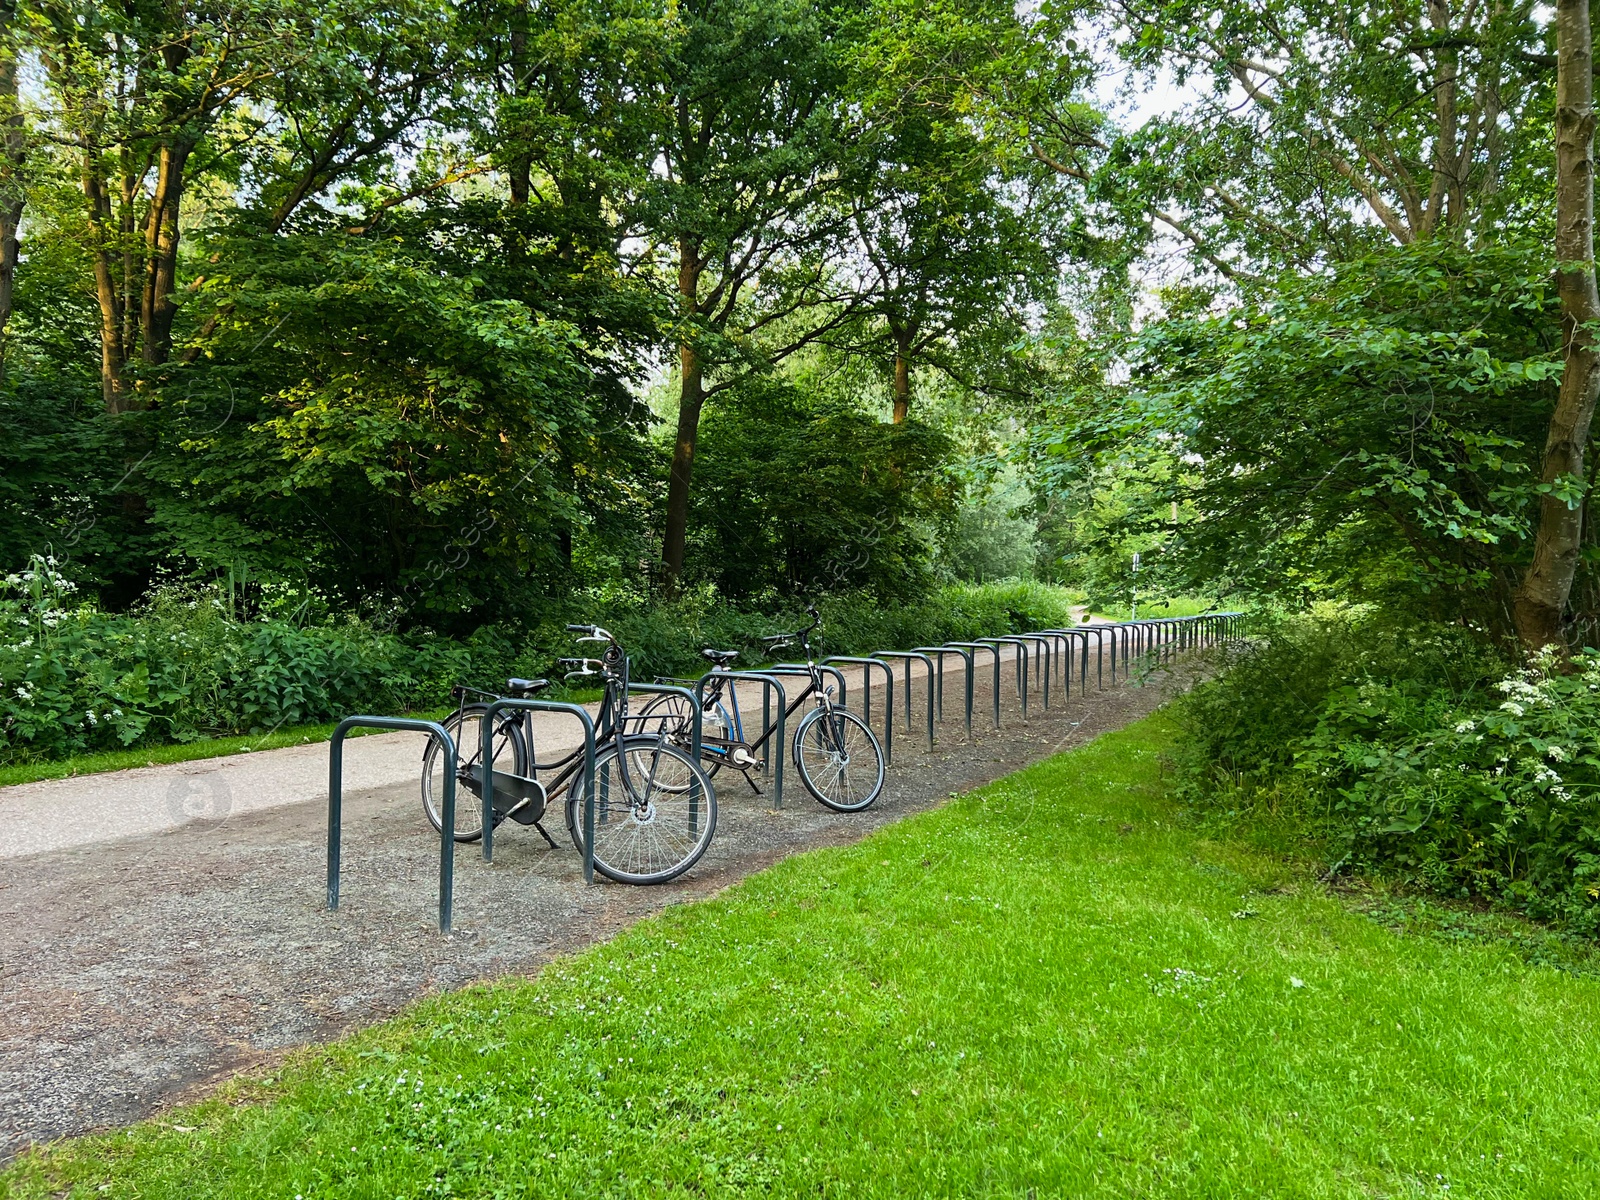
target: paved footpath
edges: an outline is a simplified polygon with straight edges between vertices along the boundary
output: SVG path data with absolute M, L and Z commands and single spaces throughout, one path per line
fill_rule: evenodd
M 437 838 L 422 813 L 416 785 L 424 739 L 416 734 L 377 734 L 347 742 L 343 904 L 337 914 L 323 909 L 327 750 L 324 744 L 0 789 L 0 1060 L 0 1156 L 36 1141 L 133 1120 L 200 1092 L 218 1078 L 387 1015 L 424 993 L 538 968 L 553 956 L 590 944 L 667 905 L 700 898 L 799 850 L 843 843 L 1149 712 L 1174 686 L 1165 674 L 1138 686 L 1055 694 L 1047 713 L 1036 689 L 1024 722 L 1010 671 L 1002 684 L 1003 726 L 992 729 L 989 670 L 975 672 L 974 737 L 962 730 L 960 671 L 945 672 L 945 712 L 934 751 L 925 746 L 926 677 L 914 676 L 915 721 L 909 731 L 897 690 L 895 754 L 883 798 L 865 813 L 843 816 L 820 808 L 791 776 L 782 811 L 736 778 L 718 780 L 720 819 L 716 840 L 695 869 L 668 886 L 637 888 L 603 882 L 587 887 L 558 818 L 549 825 L 561 846 L 552 852 L 533 830 L 503 825 L 492 866 L 470 845 L 456 851 L 456 933 L 444 938 L 436 929 Z M 541 754 L 578 743 L 575 721 L 544 715 L 536 732 Z M 882 726 L 882 684 L 875 693 L 874 725 Z

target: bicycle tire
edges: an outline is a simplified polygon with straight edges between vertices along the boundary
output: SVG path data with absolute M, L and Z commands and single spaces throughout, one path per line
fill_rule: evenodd
M 443 723 L 456 743 L 462 770 L 476 765 L 481 757 L 481 724 L 487 705 L 470 705 L 458 711 Z M 521 776 L 528 775 L 529 754 L 522 730 L 511 714 L 500 714 L 494 754 L 495 769 Z M 441 759 L 442 744 L 434 737 L 430 737 L 423 756 L 421 787 L 424 813 L 435 830 L 442 831 L 442 819 L 435 796 L 442 793 L 443 773 Z M 459 843 L 477 842 L 482 836 L 482 809 L 480 799 L 462 784 L 458 775 L 454 840 Z
M 795 766 L 805 787 L 817 801 L 833 811 L 844 813 L 861 811 L 873 804 L 882 792 L 885 779 L 885 761 L 881 744 L 868 724 L 860 717 L 846 709 L 818 707 L 801 720 L 793 736 L 792 749 Z M 865 766 L 865 771 L 852 774 L 849 767 L 859 762 Z
M 596 760 L 595 870 L 617 882 L 645 885 L 669 882 L 694 866 L 700 860 L 715 834 L 718 813 L 714 789 L 709 776 L 687 751 L 665 739 L 640 735 L 612 742 L 598 749 Z M 580 769 L 569 786 L 566 808 L 567 825 L 574 845 L 581 854 L 584 850 L 583 815 L 584 772 Z M 617 803 L 617 791 L 625 789 L 617 759 L 620 753 L 627 754 L 629 778 L 640 794 L 635 802 Z M 634 778 L 633 765 L 641 755 L 653 762 L 644 779 Z M 663 779 L 676 785 L 670 789 L 659 785 Z M 640 810 L 648 811 L 646 819 L 640 819 Z

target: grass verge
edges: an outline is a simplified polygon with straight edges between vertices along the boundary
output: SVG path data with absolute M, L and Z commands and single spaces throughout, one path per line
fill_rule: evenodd
M 1171 731 L 1161 715 L 843 848 L 797 856 L 704 903 L 675 908 L 534 977 L 425 1000 L 398 1019 L 330 1047 L 299 1053 L 275 1077 L 234 1082 L 211 1102 L 126 1131 L 40 1149 L 0 1176 L 0 1192 L 15 1196 L 659 1196 L 665 1194 L 859 1196 L 1554 1196 L 1587 1193 L 1600 1171 L 1600 982 L 1528 963 L 1508 946 L 1401 937 L 1331 898 L 1294 859 L 1204 838 L 1165 798 L 1160 761 Z

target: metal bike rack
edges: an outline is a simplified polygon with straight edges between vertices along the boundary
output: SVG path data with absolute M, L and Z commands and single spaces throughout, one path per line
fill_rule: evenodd
M 864 670 L 863 701 L 863 718 L 870 730 L 871 723 L 871 696 L 872 692 L 871 669 L 875 665 L 884 671 L 886 679 L 884 748 L 886 764 L 892 763 L 893 745 L 893 700 L 894 682 L 893 671 L 889 664 L 880 659 L 858 656 L 829 656 L 822 660 L 822 665 L 845 663 L 862 665 Z M 842 689 L 841 698 L 846 694 Z
M 786 677 L 804 677 L 809 679 L 811 667 L 804 663 L 781 663 L 758 669 L 761 673 Z M 847 682 L 844 675 L 838 668 L 822 664 L 816 664 L 816 669 L 832 676 L 838 691 L 838 704 L 846 706 Z
M 1070 680 L 1072 650 L 1074 646 L 1071 633 L 1067 631 L 1051 629 L 1029 631 L 1022 635 L 1031 639 L 1050 639 L 1055 660 L 1060 666 L 1060 680 L 1065 694 Z
M 1084 629 L 1045 629 L 1046 634 L 1061 638 L 1063 644 L 1061 654 L 1061 671 L 1062 685 L 1066 686 L 1067 694 L 1072 694 L 1072 659 L 1078 658 L 1078 692 L 1087 693 L 1090 688 L 1090 636 Z
M 481 758 L 483 774 L 482 800 L 483 812 L 482 852 L 484 861 L 492 863 L 494 825 L 493 816 L 494 776 L 492 739 L 497 717 L 500 712 L 514 710 L 552 712 L 573 716 L 580 722 L 584 737 L 584 834 L 583 873 L 586 884 L 593 884 L 593 859 L 596 751 L 594 721 L 582 706 L 561 702 L 507 697 L 494 700 L 487 706 L 481 719 Z M 530 744 L 529 752 L 532 756 L 535 750 Z M 537 764 L 531 763 L 529 769 L 535 769 Z
M 973 656 L 969 650 L 949 645 L 934 647 L 926 646 L 914 648 L 919 653 L 935 657 L 937 661 L 937 708 L 939 720 L 943 720 L 944 655 L 955 654 L 963 658 L 966 700 L 965 717 L 967 735 L 970 741 L 973 694 L 972 681 Z
M 1045 710 L 1049 709 L 1051 676 L 1053 672 L 1053 661 L 1054 647 L 1050 636 L 1039 633 L 1030 632 L 1010 635 L 1010 640 L 1033 643 L 1035 647 L 1034 667 L 1036 676 L 1042 681 L 1043 702 Z
M 1063 665 L 1063 682 L 1066 692 L 1070 696 L 1070 687 L 1072 656 L 1073 650 L 1081 647 L 1077 639 L 1082 638 L 1079 675 L 1080 675 L 1080 690 L 1087 693 L 1087 675 L 1089 659 L 1088 627 L 1077 627 L 1068 629 L 1053 629 L 1040 631 L 1042 635 L 1056 637 L 1062 639 L 1066 646 Z
M 1095 652 L 1096 684 L 1097 690 L 1104 690 L 1104 670 L 1107 632 L 1110 626 L 1087 624 L 1080 628 L 1085 637 L 1082 665 L 1082 689 L 1087 690 L 1088 645 L 1086 640 L 1091 636 L 1095 637 Z M 1115 682 L 1114 638 L 1112 642 L 1113 654 L 1113 682 Z
M 954 641 L 944 644 L 950 648 L 965 648 L 973 651 L 986 650 L 990 653 L 993 661 L 994 686 L 993 691 L 993 714 L 994 726 L 997 730 L 1001 726 L 1000 711 L 1000 692 L 1001 672 L 999 651 L 996 647 L 984 642 L 969 642 Z M 967 674 L 967 688 L 969 717 L 972 701 L 972 682 L 976 667 L 975 662 L 970 662 Z
M 1160 618 L 1151 621 L 1151 642 L 1150 651 L 1154 656 L 1157 663 L 1169 661 L 1171 656 L 1174 626 L 1170 619 Z
M 979 643 L 990 645 L 996 648 L 997 653 L 1000 646 L 1015 646 L 1017 650 L 1016 658 L 1018 666 L 1015 674 L 1016 688 L 1021 702 L 1022 718 L 1026 722 L 1028 702 L 1028 680 L 1029 674 L 1028 655 L 1031 648 L 1026 642 L 1011 636 L 977 639 Z
M 804 678 L 809 682 L 813 667 L 805 663 L 780 663 L 762 669 L 762 673 L 777 677 L 787 677 Z M 817 671 L 830 675 L 833 679 L 837 692 L 839 705 L 846 706 L 847 682 L 843 673 L 838 668 L 819 663 L 814 665 Z M 770 723 L 770 718 L 765 708 L 767 695 L 764 691 L 764 723 Z
M 454 740 L 441 723 L 415 718 L 358 715 L 345 718 L 337 725 L 330 741 L 326 887 L 328 911 L 338 910 L 340 890 L 342 823 L 342 753 L 345 737 L 352 727 L 423 732 L 439 739 L 446 753 L 440 852 L 438 916 L 440 933 L 449 933 L 452 926 L 456 775 L 459 758 Z
M 760 673 L 778 677 L 805 678 L 808 682 L 811 678 L 812 664 L 790 662 L 777 664 L 760 669 Z M 833 679 L 837 695 L 837 704 L 846 707 L 847 682 L 843 673 L 838 668 L 819 663 L 814 665 L 817 671 L 830 675 Z M 770 717 L 765 708 L 768 693 L 764 692 L 764 724 L 770 723 Z
M 912 728 L 912 688 L 910 664 L 914 660 L 921 660 L 927 668 L 928 677 L 927 733 L 929 749 L 933 748 L 935 741 L 934 725 L 935 717 L 934 689 L 935 685 L 933 660 L 926 654 L 919 651 L 875 651 L 869 657 L 880 659 L 902 659 L 906 661 L 904 690 L 905 698 L 905 718 L 908 733 Z
M 776 767 L 773 767 L 772 741 L 768 741 L 763 748 L 763 769 L 773 781 L 773 808 L 782 810 L 783 803 L 784 756 L 786 752 L 786 691 L 772 671 L 753 671 L 716 669 L 701 677 L 694 686 L 694 707 L 697 717 L 703 705 L 704 691 L 707 681 L 716 678 L 753 681 L 763 684 L 763 736 L 774 728 L 769 705 L 773 692 L 777 697 L 777 716 L 775 738 L 777 744 Z M 696 742 L 698 746 L 699 734 L 697 724 Z

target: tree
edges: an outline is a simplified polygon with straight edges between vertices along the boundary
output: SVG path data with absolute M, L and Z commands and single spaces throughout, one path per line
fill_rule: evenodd
M 276 0 L 222 0 L 200 5 L 104 5 L 73 0 L 37 0 L 28 31 L 46 69 L 47 103 L 39 118 L 51 141 L 64 148 L 83 203 L 75 231 L 90 258 L 98 309 L 103 404 L 113 413 L 147 405 L 154 395 L 142 379 L 172 358 L 180 296 L 204 280 L 180 281 L 186 202 L 193 198 L 212 206 L 238 186 L 255 195 L 268 233 L 280 231 L 299 208 L 340 180 L 361 175 L 368 184 L 400 149 L 419 121 L 444 118 L 454 68 L 440 8 L 411 0 L 361 0 L 307 12 Z
M 1600 349 L 1595 341 L 1600 324 L 1600 296 L 1597 292 L 1594 256 L 1594 71 L 1590 7 L 1586 0 L 1557 0 L 1555 19 L 1557 54 L 1556 115 L 1556 282 L 1560 298 L 1563 372 L 1544 447 L 1540 480 L 1540 512 L 1532 559 L 1515 601 L 1516 628 L 1525 648 L 1532 651 L 1550 644 L 1565 646 L 1566 611 L 1583 547 L 1585 498 L 1592 485 L 1586 472 L 1585 456 L 1600 380 Z
M 748 376 L 705 418 L 702 449 L 704 478 L 696 492 L 697 540 L 704 549 L 705 575 L 715 581 L 722 596 L 739 599 L 800 591 L 805 594 L 865 587 L 884 599 L 911 599 L 925 591 L 932 554 L 930 533 L 949 515 L 956 489 L 948 467 L 949 447 L 944 437 L 923 424 L 888 425 L 865 412 L 849 397 L 831 395 L 805 370 L 788 377 Z
M 1447 236 L 1470 242 L 1491 239 L 1511 211 L 1526 220 L 1540 201 L 1523 186 L 1528 155 L 1540 142 L 1551 65 L 1531 0 L 1507 4 L 1418 0 L 1399 3 L 1237 3 L 1220 6 L 1187 0 L 1116 0 L 1111 3 L 1046 5 L 1062 36 L 1108 38 L 1130 66 L 1151 76 L 1162 70 L 1194 94 L 1187 106 L 1123 133 L 1097 126 L 1078 109 L 1055 101 L 1038 78 L 1006 97 L 1025 127 L 1030 151 L 1054 169 L 1083 181 L 1105 217 L 1131 229 L 1160 227 L 1187 243 L 1197 266 L 1240 284 L 1282 269 L 1312 270 L 1380 248 Z
M 834 346 L 890 364 L 893 422 L 902 424 L 910 414 L 915 369 L 925 362 L 969 386 L 1009 386 L 1007 347 L 1025 337 L 1029 307 L 1046 307 L 1058 296 L 1051 222 L 1058 215 L 1051 189 L 1025 176 L 1009 178 L 983 141 L 956 123 L 930 120 L 920 105 L 911 115 L 884 121 L 889 127 L 872 143 L 877 154 L 867 189 L 852 201 L 851 223 L 860 276 L 861 314 L 829 339 Z
M 3 360 L 6 333 L 12 313 L 16 272 L 19 256 L 18 234 L 26 201 L 24 170 L 27 154 L 27 132 L 19 86 L 19 52 L 23 43 L 19 24 L 21 17 L 15 0 L 5 0 L 0 5 L 0 360 Z
M 125 370 L 132 361 L 154 366 L 168 360 L 177 305 L 180 216 L 187 187 L 219 149 L 209 139 L 228 113 L 278 70 L 294 66 L 294 26 L 284 13 L 248 0 L 215 8 L 131 5 L 116 9 L 69 1 L 41 3 L 35 25 L 53 107 L 44 118 L 75 159 L 83 200 L 83 237 L 91 258 L 100 318 L 102 396 L 108 412 L 121 412 L 134 405 Z
M 655 176 L 643 190 L 638 219 L 675 260 L 676 342 L 679 387 L 662 552 L 669 587 L 683 572 L 698 429 L 706 398 L 735 383 L 756 339 L 773 335 L 752 360 L 767 365 L 808 344 L 848 315 L 850 297 L 833 292 L 832 253 L 845 226 L 837 198 L 849 182 L 842 172 L 851 135 L 849 98 L 842 93 L 842 45 L 852 31 L 833 11 L 807 0 L 692 0 L 677 7 L 673 43 L 655 93 L 659 99 Z
M 1127 384 L 1091 380 L 1068 397 L 1056 426 L 1036 431 L 1042 471 L 1062 462 L 1097 472 L 1137 473 L 1150 484 L 1149 501 L 1106 530 L 1106 541 L 1143 536 L 1166 542 L 1164 571 L 1190 589 L 1280 596 L 1292 604 L 1330 595 L 1376 600 L 1435 619 L 1464 623 L 1499 639 L 1513 635 L 1513 600 L 1530 556 L 1539 444 L 1561 370 L 1547 264 L 1537 243 L 1469 251 L 1445 239 L 1341 263 L 1326 275 L 1289 279 L 1255 302 L 1152 321 L 1133 340 L 1103 351 L 1132 377 Z M 1595 603 L 1592 572 L 1584 602 Z

